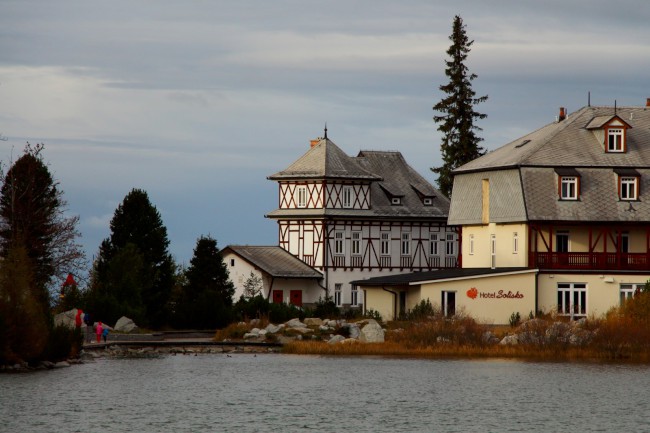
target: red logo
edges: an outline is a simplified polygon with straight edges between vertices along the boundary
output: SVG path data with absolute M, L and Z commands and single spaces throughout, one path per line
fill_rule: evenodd
M 466 293 L 469 298 L 474 299 L 478 296 L 478 291 L 474 286 L 473 288 L 469 289 Z

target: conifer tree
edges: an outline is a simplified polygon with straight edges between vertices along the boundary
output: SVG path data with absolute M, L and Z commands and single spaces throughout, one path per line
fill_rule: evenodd
M 450 37 L 452 44 L 447 51 L 449 58 L 446 62 L 445 75 L 449 78 L 449 82 L 438 88 L 446 95 L 432 108 L 440 114 L 433 117 L 434 121 L 439 125 L 437 129 L 443 134 L 441 146 L 443 166 L 431 169 L 439 175 L 437 182 L 440 190 L 445 196 L 450 197 L 453 184 L 452 170 L 484 154 L 485 150 L 478 145 L 483 139 L 477 136 L 475 132 L 483 130 L 473 123 L 478 119 L 484 119 L 488 115 L 475 112 L 474 106 L 487 100 L 488 95 L 476 98 L 472 86 L 472 82 L 478 75 L 469 72 L 465 63 L 474 41 L 468 39 L 461 16 L 455 16 Z

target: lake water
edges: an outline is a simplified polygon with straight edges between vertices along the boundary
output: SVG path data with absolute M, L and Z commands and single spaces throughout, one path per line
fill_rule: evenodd
M 180 355 L 149 359 L 102 359 L 68 368 L 23 374 L 0 374 L 0 432 L 284 432 L 565 432 L 633 432 L 650 431 L 650 366 L 539 363 L 507 360 L 444 361 L 370 358 L 336 358 L 269 354 L 235 354 L 231 356 L 213 354 L 196 356 Z

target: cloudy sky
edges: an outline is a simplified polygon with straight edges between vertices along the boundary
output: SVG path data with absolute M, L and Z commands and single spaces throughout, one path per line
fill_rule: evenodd
M 222 248 L 228 244 L 277 244 L 277 227 L 263 216 L 277 206 L 277 186 L 265 177 L 288 166 L 308 149 L 309 140 L 321 135 L 327 121 L 329 138 L 352 156 L 362 149 L 399 150 L 414 167 L 433 183 L 430 167 L 440 165 L 439 139 L 431 108 L 442 96 L 437 87 L 445 82 L 444 65 L 453 15 L 460 14 L 474 43 L 467 66 L 478 76 L 473 85 L 478 95 L 489 94 L 489 100 L 476 108 L 489 116 L 480 122 L 487 149 L 493 149 L 552 121 L 562 105 L 571 112 L 587 104 L 588 91 L 593 105 L 643 105 L 650 94 L 650 8 L 645 0 L 483 1 L 389 0 L 236 0 L 127 0 L 98 1 L 0 0 L 0 134 L 0 158 L 5 165 L 20 155 L 26 142 L 45 144 L 45 158 L 65 193 L 70 213 L 80 216 L 81 241 L 89 257 L 96 254 L 100 241 L 109 235 L 109 222 L 117 206 L 132 188 L 144 189 L 161 214 L 171 242 L 170 250 L 178 262 L 188 262 L 199 235 L 212 235 Z

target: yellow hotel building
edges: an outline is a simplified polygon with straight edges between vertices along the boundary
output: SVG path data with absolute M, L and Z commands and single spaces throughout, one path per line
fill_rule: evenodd
M 562 108 L 556 121 L 505 145 L 455 170 L 448 225 L 460 227 L 459 268 L 374 278 L 354 281 L 365 296 L 365 308 L 377 310 L 385 320 L 392 320 L 425 299 L 440 307 L 445 314 L 454 315 L 460 310 L 485 323 L 506 324 L 513 312 L 525 317 L 538 311 L 551 312 L 575 318 L 602 315 L 631 295 L 650 278 L 650 98 L 644 107 L 584 107 L 569 115 Z

